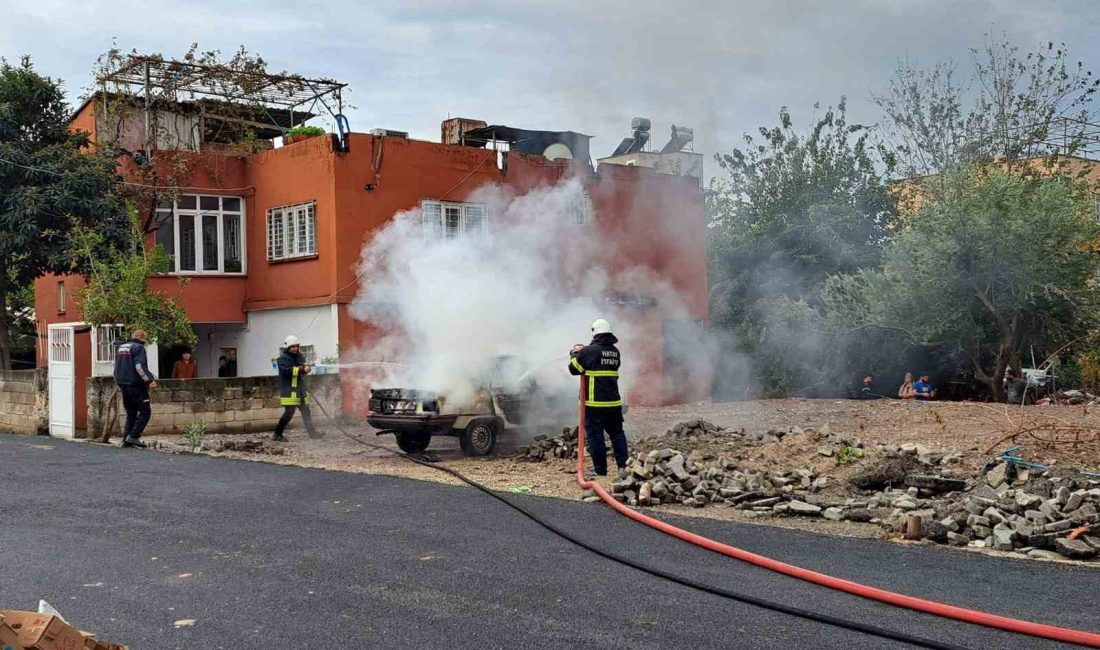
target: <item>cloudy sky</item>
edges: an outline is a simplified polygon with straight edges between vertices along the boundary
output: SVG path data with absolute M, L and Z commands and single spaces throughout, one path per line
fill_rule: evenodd
M 1100 3 L 1089 0 L 831 0 L 698 1 L 692 0 L 407 0 L 400 2 L 281 0 L 140 0 L 0 0 L 0 55 L 10 59 L 29 53 L 41 71 L 64 80 L 73 100 L 89 84 L 93 61 L 115 41 L 121 49 L 179 55 L 194 41 L 204 49 L 234 50 L 242 44 L 268 61 L 272 69 L 336 78 L 351 85 L 349 121 L 356 132 L 381 127 L 409 131 L 415 137 L 438 140 L 440 120 L 453 115 L 522 127 L 577 130 L 597 136 L 592 147 L 594 157 L 607 155 L 628 131 L 631 116 L 651 117 L 657 146 L 664 144 L 671 123 L 695 127 L 698 151 L 709 154 L 738 145 L 742 133 L 773 122 L 777 108 L 786 104 L 801 124 L 810 118 L 814 101 L 830 104 L 847 95 L 853 119 L 872 123 L 880 119 L 868 96 L 881 89 L 902 57 L 929 64 L 948 58 L 967 64 L 970 48 L 981 44 L 984 33 L 1004 34 L 1025 48 L 1050 40 L 1067 42 L 1072 56 L 1100 70 Z

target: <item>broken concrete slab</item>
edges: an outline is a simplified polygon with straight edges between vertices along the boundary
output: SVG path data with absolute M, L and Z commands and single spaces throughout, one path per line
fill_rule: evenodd
M 1060 538 L 1055 541 L 1055 550 L 1062 555 L 1071 559 L 1086 560 L 1096 557 L 1099 551 L 1084 541 L 1077 539 Z

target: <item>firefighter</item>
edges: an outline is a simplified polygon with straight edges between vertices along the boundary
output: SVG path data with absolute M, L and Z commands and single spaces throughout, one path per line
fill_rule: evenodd
M 140 437 L 151 417 L 150 390 L 157 387 L 156 378 L 149 369 L 145 347 L 148 336 L 146 332 L 139 329 L 134 332 L 132 339 L 120 345 L 116 352 L 113 375 L 121 393 L 126 416 L 122 447 L 146 448 Z
M 304 377 L 312 371 L 312 367 L 306 363 L 300 349 L 300 342 L 296 336 L 290 334 L 284 341 L 277 363 L 279 376 L 280 402 L 285 411 L 279 420 L 272 438 L 276 441 L 286 441 L 283 433 L 297 409 L 301 412 L 303 422 L 311 439 L 322 436 L 313 425 L 309 406 L 310 400 Z
M 612 332 L 610 323 L 602 318 L 593 322 L 591 328 L 593 336 L 591 344 L 587 346 L 575 346 L 571 353 L 569 368 L 571 374 L 586 376 L 587 390 L 585 397 L 585 427 L 588 449 L 597 475 L 604 476 L 608 474 L 606 444 L 604 438 L 605 433 L 610 437 L 620 478 L 625 475 L 628 458 L 628 449 L 623 427 L 623 405 L 618 386 L 618 381 L 621 361 L 620 352 L 614 345 L 619 341 Z

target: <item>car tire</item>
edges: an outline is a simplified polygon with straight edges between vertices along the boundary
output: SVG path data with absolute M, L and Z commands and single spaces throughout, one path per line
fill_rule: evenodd
M 466 427 L 461 436 L 460 443 L 463 453 L 468 456 L 479 457 L 491 455 L 495 449 L 498 427 L 492 420 L 484 419 L 472 422 Z
M 430 434 L 422 433 L 405 433 L 395 433 L 396 442 L 401 451 L 407 454 L 418 454 L 422 453 L 428 448 L 431 438 Z

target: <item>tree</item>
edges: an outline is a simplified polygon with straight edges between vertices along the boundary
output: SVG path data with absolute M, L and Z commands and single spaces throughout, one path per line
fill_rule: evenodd
M 713 181 L 707 196 L 712 280 L 712 322 L 734 331 L 742 351 L 752 354 L 756 368 L 773 391 L 784 392 L 808 385 L 814 373 L 806 349 L 796 353 L 791 344 L 815 345 L 806 333 L 790 330 L 816 301 L 822 282 L 830 275 L 876 266 L 890 224 L 895 216 L 895 205 L 882 179 L 883 162 L 869 142 L 870 128 L 846 122 L 846 103 L 843 98 L 835 109 L 829 108 L 805 135 L 797 130 L 786 107 L 779 111 L 779 126 L 759 129 L 761 142 L 746 134 L 744 148 L 716 158 L 728 177 Z
M 1046 157 L 1056 153 L 1075 155 L 1089 143 L 1092 102 L 1100 86 L 1100 82 L 1081 62 L 1071 63 L 1065 44 L 1050 43 L 1024 55 L 1002 37 L 999 41 L 987 35 L 981 48 L 972 50 L 970 74 L 960 80 L 955 62 L 945 62 L 925 70 L 905 61 L 899 65 L 886 92 L 872 97 L 886 116 L 883 132 L 899 171 L 907 178 L 931 181 L 922 184 L 921 193 L 944 191 L 949 174 L 964 173 L 969 166 L 997 161 L 1008 165 L 1031 158 Z
M 1080 336 L 1100 324 L 1100 307 L 1094 286 L 1100 263 L 1094 244 L 1100 234 L 1084 185 L 1062 176 L 1034 177 L 1004 172 L 999 168 L 983 167 L 948 179 L 946 196 L 929 201 L 885 247 L 882 270 L 835 276 L 826 283 L 822 309 L 832 331 L 839 333 L 862 327 L 887 328 L 897 333 L 894 346 L 916 343 L 938 346 L 946 357 L 962 361 L 998 401 L 1003 398 L 1002 383 L 1007 367 L 1021 368 L 1024 351 L 1033 345 L 1047 352 Z
M 144 329 L 152 339 L 163 345 L 181 344 L 193 346 L 197 339 L 183 307 L 169 295 L 149 289 L 149 279 L 171 271 L 171 259 L 160 245 L 149 251 L 145 250 L 137 209 L 130 209 L 131 226 L 124 247 L 105 255 L 100 252 L 104 247 L 101 234 L 97 230 L 82 228 L 74 232 L 73 261 L 88 267 L 88 283 L 75 295 L 86 321 L 94 326 L 105 325 L 122 325 L 129 331 Z M 186 282 L 186 278 L 180 278 L 180 285 Z
M 70 234 L 77 226 L 94 227 L 102 236 L 99 244 L 108 251 L 128 227 L 124 205 L 116 193 L 115 161 L 90 149 L 87 134 L 69 132 L 68 110 L 60 82 L 40 75 L 25 56 L 17 66 L 0 59 L 0 368 L 11 368 L 12 297 L 45 273 L 81 272 L 82 268 L 73 266 Z

